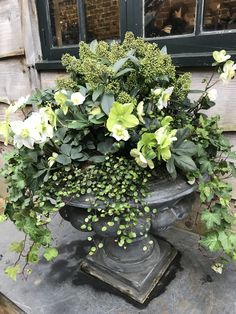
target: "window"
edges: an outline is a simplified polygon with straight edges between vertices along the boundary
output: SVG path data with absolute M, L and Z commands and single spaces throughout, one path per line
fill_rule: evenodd
M 144 36 L 147 40 L 157 42 L 161 47 L 167 45 L 168 52 L 172 54 L 177 64 L 184 65 L 206 65 L 212 62 L 211 55 L 213 50 L 226 49 L 234 56 L 236 52 L 236 0 L 145 0 L 141 0 L 143 9 L 142 17 L 143 23 L 140 35 Z
M 39 24 L 41 42 L 43 55 L 44 60 L 60 60 L 63 53 L 68 52 L 72 54 L 78 54 L 78 45 L 81 40 L 90 42 L 94 39 L 101 40 L 115 40 L 120 39 L 120 11 L 119 0 L 37 0 L 37 5 Z
M 145 38 L 159 37 L 163 37 L 181 35 L 193 34 L 195 29 L 195 24 L 196 0 L 186 0 L 183 2 L 161 1 L 159 0 L 152 1 L 150 0 L 146 0 L 144 8 L 144 22 Z
M 78 54 L 78 43 L 82 40 L 89 42 L 94 39 L 101 40 L 118 40 L 122 39 L 126 31 L 131 31 L 137 36 L 143 37 L 148 41 L 157 43 L 160 47 L 167 46 L 168 52 L 172 54 L 176 65 L 194 66 L 211 64 L 212 60 L 211 55 L 213 50 L 225 49 L 230 52 L 234 59 L 236 55 L 236 0 L 95 0 L 37 0 L 37 5 L 43 56 L 44 60 L 59 62 L 63 53 Z

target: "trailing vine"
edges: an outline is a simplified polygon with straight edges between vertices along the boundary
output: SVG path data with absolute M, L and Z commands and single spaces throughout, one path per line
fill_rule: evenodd
M 190 73 L 178 73 L 165 49 L 160 49 L 154 44 L 144 42 L 142 38 L 134 38 L 133 34 L 127 33 L 122 43 L 108 43 L 94 41 L 90 44 L 80 43 L 80 58 L 65 54 L 61 60 L 70 77 L 58 79 L 57 88 L 38 91 L 30 97 L 20 99 L 6 111 L 6 120 L 0 124 L 0 131 L 5 137 L 5 145 L 9 142 L 13 144 L 14 150 L 6 156 L 5 168 L 3 172 L 8 185 L 8 194 L 4 216 L 0 214 L 0 221 L 11 219 L 18 229 L 26 234 L 24 240 L 12 244 L 10 249 L 18 254 L 16 262 L 4 271 L 14 280 L 19 272 L 30 273 L 30 264 L 38 262 L 42 254 L 47 261 L 53 260 L 59 253 L 53 245 L 50 224 L 52 218 L 69 200 L 88 195 L 89 207 L 85 221 L 81 225 L 81 230 L 92 231 L 95 222 L 99 222 L 103 233 L 117 225 L 117 245 L 125 248 L 133 242 L 136 236 L 133 227 L 137 224 L 140 217 L 147 219 L 150 208 L 143 202 L 148 193 L 149 182 L 154 176 L 167 177 L 174 181 L 178 175 L 185 176 L 189 183 L 198 185 L 202 209 L 200 215 L 208 231 L 201 238 L 200 244 L 213 252 L 218 252 L 214 267 L 215 271 L 221 271 L 224 263 L 236 258 L 235 210 L 232 206 L 231 186 L 225 179 L 236 175 L 236 169 L 233 160 L 236 156 L 218 125 L 218 117 L 206 117 L 205 111 L 214 106 L 217 93 L 212 87 L 220 80 L 226 82 L 234 78 L 236 66 L 225 50 L 213 52 L 214 64 L 214 73 L 208 80 L 204 79 L 202 90 L 190 91 L 191 79 Z M 25 121 L 11 121 L 11 113 L 23 109 L 28 105 L 33 105 L 36 111 L 25 114 Z M 103 243 L 91 244 L 90 255 L 102 247 Z M 190 97 L 192 93 L 199 94 L 198 99 L 193 101 Z M 215 74 L 219 77 L 214 81 Z

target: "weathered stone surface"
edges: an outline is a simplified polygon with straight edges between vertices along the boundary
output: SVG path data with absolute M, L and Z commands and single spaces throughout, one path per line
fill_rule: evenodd
M 14 226 L 8 222 L 1 225 L 0 230 L 0 252 L 3 256 L 0 262 L 0 291 L 5 294 L 29 314 L 130 314 L 151 314 L 155 313 L 176 314 L 217 314 L 221 313 L 231 314 L 236 312 L 236 275 L 236 265 L 230 265 L 226 267 L 222 275 L 214 273 L 210 267 L 212 261 L 203 256 L 198 249 L 197 236 L 187 232 L 172 228 L 162 233 L 182 254 L 181 263 L 182 271 L 178 272 L 176 277 L 161 295 L 150 302 L 147 308 L 141 310 L 126 301 L 122 297 L 114 295 L 97 284 L 92 285 L 91 281 L 78 272 L 78 263 L 86 254 L 89 243 L 85 240 L 89 234 L 82 233 L 71 227 L 70 223 L 66 222 L 59 226 L 60 219 L 55 219 L 51 227 L 54 231 L 54 237 L 60 253 L 54 263 L 47 263 L 42 260 L 39 265 L 33 267 L 33 272 L 26 282 L 19 278 L 16 283 L 6 277 L 3 273 L 3 268 L 9 264 L 9 259 L 14 259 L 14 254 L 8 252 L 9 242 L 22 240 L 24 235 L 16 231 Z

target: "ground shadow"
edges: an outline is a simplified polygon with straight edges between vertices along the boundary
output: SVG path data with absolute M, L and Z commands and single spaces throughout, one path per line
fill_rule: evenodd
M 90 285 L 96 292 L 100 293 L 107 292 L 123 298 L 128 302 L 140 309 L 144 309 L 149 303 L 153 298 L 155 298 L 161 294 L 166 290 L 169 283 L 175 278 L 177 271 L 182 270 L 180 263 L 181 254 L 179 252 L 176 257 L 173 261 L 171 265 L 165 273 L 160 281 L 153 290 L 149 297 L 146 301 L 145 304 L 141 305 L 120 292 L 113 288 L 109 285 L 87 274 L 83 273 L 80 269 L 80 263 L 84 257 L 88 254 L 90 243 L 86 240 L 82 241 L 73 241 L 70 243 L 63 245 L 59 246 L 59 256 L 62 258 L 50 265 L 49 271 L 47 275 L 47 282 L 53 285 L 58 284 L 65 282 L 71 282 L 72 285 L 77 286 Z

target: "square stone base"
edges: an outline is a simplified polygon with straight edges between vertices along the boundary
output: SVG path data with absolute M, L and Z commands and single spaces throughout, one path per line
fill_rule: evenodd
M 159 258 L 152 258 L 152 256 L 148 259 L 138 263 L 130 263 L 127 267 L 127 263 L 125 266 L 125 272 L 115 270 L 104 263 L 104 259 L 110 258 L 102 251 L 104 250 L 98 250 L 93 256 L 87 256 L 85 260 L 81 264 L 81 270 L 86 273 L 96 278 L 118 290 L 139 303 L 143 304 L 166 272 L 177 255 L 177 250 L 165 241 L 157 239 L 160 250 L 160 254 Z M 137 271 L 137 266 L 141 266 L 141 271 Z M 116 269 L 118 269 L 120 262 L 118 262 Z

